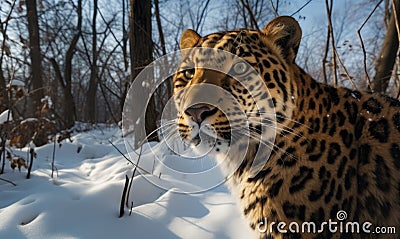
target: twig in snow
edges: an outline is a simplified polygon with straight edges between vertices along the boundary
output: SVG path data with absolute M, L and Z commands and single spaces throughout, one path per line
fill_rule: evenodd
M 29 152 L 30 156 L 30 161 L 28 169 L 28 172 L 26 178 L 29 179 L 30 179 L 30 174 L 32 169 L 33 161 L 34 156 L 35 158 L 35 153 L 34 148 L 30 148 Z
M 131 215 L 133 211 L 133 202 L 132 200 L 131 204 L 129 216 L 131 216 Z
M 0 157 L 1 157 L 0 159 L 2 159 L 2 165 L 1 167 L 0 174 L 3 174 L 4 172 L 5 164 L 6 156 L 6 152 L 5 145 L 6 141 L 5 138 L 2 138 L 1 140 L 1 144 L 0 148 L 1 147 L 0 151 L 1 155 Z
M 108 140 L 111 145 L 122 155 L 125 159 L 133 165 L 138 168 L 144 172 L 148 174 L 152 174 L 150 172 L 144 169 L 137 164 L 133 162 L 122 153 L 110 140 Z
M 55 165 L 54 167 L 55 158 L 56 142 L 56 140 L 54 140 L 53 147 L 52 158 L 51 169 L 52 167 L 51 178 L 53 178 L 54 174 Z
M 134 169 L 132 173 L 132 174 L 129 185 L 126 201 L 126 206 L 128 207 L 129 198 L 130 196 L 131 188 L 133 181 L 133 179 L 135 175 L 137 169 L 141 158 L 142 152 L 143 147 L 141 145 L 140 150 L 138 157 L 137 164 L 135 165 L 137 165 Z
M 124 188 L 123 191 L 123 192 L 120 203 L 120 207 L 119 216 L 120 218 L 123 217 L 124 213 L 124 208 L 125 200 L 127 192 L 129 179 L 127 175 L 126 175 Z
M 2 181 L 4 181 L 13 185 L 13 186 L 17 186 L 17 184 L 16 184 L 11 181 L 1 178 L 0 179 Z

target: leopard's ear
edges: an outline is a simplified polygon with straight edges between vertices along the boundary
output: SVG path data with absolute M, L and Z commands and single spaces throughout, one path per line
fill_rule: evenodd
M 187 48 L 191 48 L 195 46 L 198 41 L 201 37 L 196 31 L 189 29 L 188 29 L 184 31 L 181 37 L 180 44 L 180 49 L 182 50 Z
M 281 49 L 282 55 L 287 61 L 291 63 L 295 60 L 299 46 L 302 34 L 302 31 L 297 21 L 293 18 L 289 16 L 281 16 L 272 20 L 262 31 L 265 36 Z

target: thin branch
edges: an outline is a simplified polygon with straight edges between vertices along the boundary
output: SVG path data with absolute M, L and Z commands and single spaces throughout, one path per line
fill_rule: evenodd
M 16 184 L 11 181 L 1 178 L 0 177 L 0 181 L 2 181 L 12 184 L 13 186 L 17 186 L 17 184 Z
M 129 214 L 130 217 L 133 211 L 133 200 L 131 203 Z
M 240 0 L 240 1 L 243 6 L 247 11 L 250 17 L 251 24 L 256 30 L 260 31 L 260 29 L 254 16 L 254 14 L 252 10 L 248 1 L 246 0 L 246 3 L 245 0 Z
M 374 8 L 367 17 L 359 28 L 358 27 L 357 34 L 358 35 L 361 45 L 361 46 L 363 53 L 363 65 L 365 76 L 367 79 L 368 87 L 370 91 L 371 89 L 371 82 L 368 71 L 367 66 L 367 62 L 366 51 L 363 39 L 361 33 L 361 31 L 362 29 L 369 20 L 374 13 L 378 7 L 383 1 L 384 0 L 382 0 L 376 4 Z
M 326 84 L 328 83 L 328 79 L 326 71 L 327 56 L 328 56 L 329 49 L 329 45 L 331 34 L 331 32 L 328 26 L 328 29 L 326 39 L 324 54 L 322 61 L 322 70 L 324 78 L 324 83 Z
M 56 61 L 55 58 L 50 58 L 49 60 L 54 70 L 55 78 L 58 82 L 59 81 L 63 89 L 65 89 L 66 85 L 65 83 L 62 75 L 61 72 L 59 65 Z
M 3 175 L 5 166 L 6 154 L 5 144 L 6 142 L 6 137 L 5 137 L 1 139 L 1 145 L 0 154 L 1 154 L 0 156 L 2 160 L 2 164 L 0 172 L 1 175 L 2 173 Z
M 112 108 L 109 101 L 106 96 L 106 93 L 104 89 L 105 88 L 104 86 L 104 82 L 103 84 L 102 80 L 97 81 L 99 82 L 100 88 L 101 91 L 106 104 L 107 108 L 110 113 L 112 118 L 113 118 L 114 123 L 118 126 L 119 126 L 118 121 L 114 114 L 112 110 Z
M 392 9 L 393 13 L 391 14 L 394 14 L 395 21 L 396 31 L 397 29 L 397 34 L 399 42 L 400 42 L 400 30 L 399 26 L 398 15 L 394 0 L 390 1 L 392 2 Z
M 128 192 L 126 196 L 126 204 L 127 208 L 129 206 L 128 204 L 130 196 L 131 189 L 132 183 L 133 185 L 133 180 L 138 167 L 139 166 L 136 166 L 133 171 L 132 174 L 129 185 L 128 190 Z M 141 145 L 139 155 L 137 161 L 137 165 L 139 165 L 142 153 L 143 147 L 143 145 Z
M 329 0 L 331 1 L 329 3 L 328 0 L 325 1 L 326 5 L 326 9 L 328 18 L 328 25 L 331 36 L 332 57 L 332 60 L 334 75 L 333 74 L 334 80 L 333 78 L 335 87 L 337 84 L 337 74 L 336 57 L 336 53 L 334 35 L 332 21 L 331 17 L 332 15 L 332 10 L 333 0 Z
M 394 74 L 394 80 L 396 84 L 397 82 L 397 92 L 395 98 L 398 99 L 399 99 L 400 95 L 400 83 L 399 74 Z M 398 72 L 399 68 L 399 66 L 397 63 L 395 67 L 395 72 Z
M 167 51 L 166 53 L 165 40 L 162 25 L 160 15 L 159 4 L 159 0 L 155 0 L 154 2 L 156 22 L 157 23 L 157 27 L 160 40 L 162 52 L 163 55 L 166 55 Z
M 115 20 L 116 16 L 114 15 L 111 20 L 107 22 L 103 14 L 102 13 L 101 9 L 98 9 L 98 12 L 100 16 L 104 22 L 105 24 L 106 22 L 106 31 L 108 27 L 108 29 L 113 37 L 114 39 L 121 48 L 123 48 L 122 44 L 121 46 L 121 42 L 120 39 L 119 41 L 117 37 L 110 26 Z M 124 25 L 123 27 L 125 27 Z
M 137 164 L 132 161 L 123 154 L 110 140 L 108 140 L 111 145 L 122 155 L 125 159 L 133 165 L 141 170 L 146 173 L 151 174 L 150 172 L 144 169 Z
M 311 0 L 310 0 L 307 2 L 301 7 L 296 11 L 289 16 L 293 16 L 299 12 L 304 8 L 310 3 L 313 1 Z
M 349 74 L 346 67 L 344 65 L 336 50 L 337 49 L 334 49 L 338 60 L 341 66 L 344 71 L 346 76 L 349 80 L 352 85 L 353 89 L 356 90 L 357 90 L 357 87 L 354 82 L 352 77 Z
M 54 175 L 55 165 L 55 158 L 56 144 L 56 140 L 54 137 L 53 149 L 52 156 L 51 168 L 52 168 L 51 177 L 52 179 Z
M 16 3 L 16 0 L 14 0 L 11 5 L 10 9 L 4 22 L 0 22 L 1 24 L 1 28 L 3 28 L 2 25 L 5 24 L 5 25 L 4 29 L 1 29 L 1 30 L 3 37 L 2 48 L 0 59 L 0 63 L 2 63 L 4 55 L 4 51 L 6 44 L 6 39 L 8 38 L 6 32 L 7 32 L 8 24 L 8 23 L 11 19 L 12 18 L 11 15 L 13 11 L 14 7 Z
M 201 12 L 200 17 L 199 15 L 199 19 L 197 19 L 197 25 L 195 30 L 196 30 L 197 32 L 202 24 L 202 20 L 204 24 L 204 16 L 206 13 L 206 11 L 208 7 L 210 0 L 207 0 L 204 7 Z
M 274 10 L 275 17 L 278 17 L 279 16 L 278 11 L 279 4 L 279 0 L 277 0 L 277 6 L 274 5 L 273 0 L 270 0 L 270 2 L 273 12 Z
M 124 213 L 124 208 L 125 200 L 127 192 L 129 179 L 127 175 L 126 174 L 124 187 L 120 203 L 119 217 L 121 217 L 119 218 L 123 217 Z
M 31 148 L 29 149 L 30 161 L 28 169 L 28 172 L 26 178 L 26 179 L 30 179 L 30 176 L 33 164 L 33 160 L 35 156 L 35 153 L 34 148 Z

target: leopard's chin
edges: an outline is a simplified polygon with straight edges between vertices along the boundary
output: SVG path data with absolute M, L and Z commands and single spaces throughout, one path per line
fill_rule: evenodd
M 217 138 L 213 135 L 211 135 L 207 133 L 202 130 L 200 130 L 198 134 L 189 141 L 190 146 L 195 153 L 199 156 L 208 156 L 212 154 L 214 148 L 216 147 L 217 143 Z

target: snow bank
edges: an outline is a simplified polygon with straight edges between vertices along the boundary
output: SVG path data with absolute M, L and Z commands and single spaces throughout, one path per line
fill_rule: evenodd
M 50 179 L 53 143 L 36 149 L 38 156 L 33 165 L 32 177 L 29 181 L 25 179 L 26 172 L 12 171 L 6 166 L 6 173 L 0 177 L 15 182 L 17 187 L 0 180 L 0 238 L 143 238 L 178 239 L 176 238 L 226 239 L 231 238 L 235 239 L 252 238 L 252 234 L 225 186 L 221 185 L 205 192 L 192 194 L 174 193 L 192 187 L 199 187 L 184 180 L 180 181 L 170 175 L 162 168 L 153 168 L 154 158 L 148 152 L 143 155 L 140 165 L 154 171 L 154 175 L 140 174 L 133 178 L 130 199 L 133 203 L 132 213 L 129 217 L 130 210 L 125 208 L 125 217 L 118 218 L 119 204 L 126 175 L 131 176 L 133 169 L 132 165 L 109 144 L 108 139 L 125 154 L 126 150 L 117 128 L 102 128 L 72 136 L 73 142 L 66 142 L 60 147 L 56 146 L 55 163 L 57 170 L 55 179 Z M 210 161 L 192 161 L 172 155 L 158 144 L 151 144 L 147 148 L 151 147 L 168 156 L 164 162 L 173 164 L 182 170 L 192 171 L 201 164 L 205 167 L 214 167 Z M 13 152 L 26 157 L 26 149 L 19 151 Z

